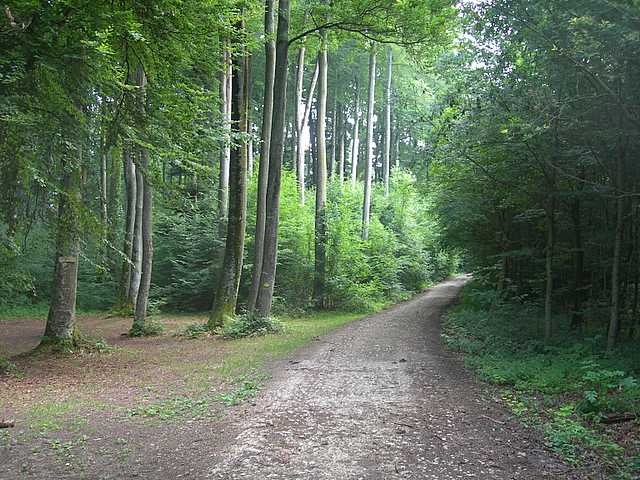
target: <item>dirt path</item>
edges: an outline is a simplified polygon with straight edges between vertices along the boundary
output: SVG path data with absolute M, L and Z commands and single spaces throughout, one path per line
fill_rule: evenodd
M 441 284 L 422 296 L 361 321 L 355 322 L 300 351 L 276 372 L 273 380 L 256 405 L 232 426 L 226 447 L 214 453 L 208 478 L 223 479 L 386 479 L 509 479 L 572 478 L 569 468 L 543 449 L 536 435 L 520 426 L 502 407 L 496 403 L 460 364 L 440 346 L 439 319 L 445 308 L 455 300 L 464 280 L 456 279 Z
M 440 342 L 440 318 L 445 308 L 454 301 L 465 279 L 455 279 L 441 284 L 422 295 L 384 311 L 349 324 L 319 339 L 271 368 L 272 377 L 255 400 L 199 418 L 187 418 L 148 422 L 124 416 L 116 410 L 85 411 L 81 414 L 86 423 L 77 430 L 36 436 L 16 431 L 0 447 L 0 479 L 122 479 L 129 478 L 162 479 L 184 478 L 228 480 L 232 479 L 367 480 L 406 479 L 584 479 L 543 448 L 538 434 L 521 426 L 498 402 L 488 387 L 476 381 L 456 357 L 443 349 Z M 203 356 L 212 346 L 206 341 L 183 345 L 184 361 L 191 361 L 186 351 L 199 348 Z M 141 392 L 129 390 L 132 399 L 140 399 Z M 100 397 L 117 399 L 108 389 Z M 105 379 L 111 385 L 115 377 L 110 374 Z M 97 356 L 93 363 L 106 361 Z M 54 384 L 56 376 L 46 377 Z

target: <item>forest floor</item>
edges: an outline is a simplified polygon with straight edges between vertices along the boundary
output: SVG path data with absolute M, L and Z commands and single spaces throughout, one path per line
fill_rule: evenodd
M 16 427 L 0 431 L 0 479 L 36 478 L 145 479 L 188 478 L 237 479 L 460 479 L 590 479 L 589 473 L 576 471 L 545 448 L 540 432 L 523 427 L 502 403 L 494 388 L 477 380 L 462 364 L 457 356 L 441 347 L 440 316 L 455 300 L 466 279 L 458 278 L 441 284 L 411 300 L 351 323 L 353 316 L 321 315 L 314 320 L 290 320 L 288 334 L 232 341 L 207 338 L 191 340 L 168 336 L 134 339 L 119 336 L 129 326 L 126 319 L 85 318 L 81 323 L 102 335 L 116 349 L 108 353 L 56 357 L 14 356 L 15 373 L 0 378 L 0 415 L 15 417 Z M 0 324 L 15 354 L 34 345 L 42 326 L 18 319 Z M 201 319 L 180 317 L 162 322 L 179 327 Z

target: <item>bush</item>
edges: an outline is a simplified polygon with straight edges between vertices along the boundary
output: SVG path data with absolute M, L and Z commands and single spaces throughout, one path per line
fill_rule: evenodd
M 284 328 L 283 324 L 274 318 L 269 318 L 265 319 L 254 316 L 242 315 L 235 318 L 223 326 L 223 337 L 230 339 L 235 339 L 247 337 L 259 336 L 269 334 L 282 332 Z

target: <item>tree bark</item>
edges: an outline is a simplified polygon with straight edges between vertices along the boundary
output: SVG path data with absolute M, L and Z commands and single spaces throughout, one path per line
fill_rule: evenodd
M 574 274 L 573 297 L 573 310 L 571 314 L 571 321 L 570 326 L 572 330 L 582 330 L 584 320 L 584 316 L 582 312 L 583 283 L 584 267 L 584 252 L 582 238 L 581 208 L 580 201 L 577 197 L 573 202 L 571 211 L 574 231 Z
M 284 151 L 284 139 L 287 93 L 288 37 L 290 0 L 279 0 L 279 8 L 276 47 L 276 69 L 274 87 L 274 103 L 273 126 L 270 153 L 269 178 L 267 193 L 267 219 L 265 231 L 265 243 L 263 264 L 256 307 L 256 314 L 260 319 L 269 317 L 272 303 L 276 272 L 279 216 L 279 206 L 282 162 Z
M 42 344 L 51 343 L 63 343 L 68 342 L 73 344 L 76 334 L 75 316 L 80 232 L 79 219 L 79 211 L 81 199 L 81 177 L 82 147 L 78 146 L 78 159 L 69 161 L 63 154 L 61 162 L 62 190 L 59 195 L 56 246 L 56 254 L 53 290 Z
M 551 340 L 553 333 L 552 308 L 553 286 L 553 260 L 555 241 L 555 199 L 549 199 L 546 212 L 547 235 L 545 265 L 545 280 L 546 284 L 545 295 L 544 339 L 547 344 Z
M 297 158 L 296 169 L 298 177 L 299 197 L 300 204 L 304 206 L 305 200 L 305 155 L 306 151 L 303 139 L 303 133 L 309 122 L 311 111 L 313 97 L 315 93 L 319 72 L 318 62 L 316 63 L 309 90 L 308 97 L 304 105 L 304 109 L 302 117 L 300 121 L 297 125 L 297 131 L 296 135 L 297 141 Z M 304 63 L 298 66 L 304 71 Z M 302 98 L 302 93 L 300 93 L 300 98 Z
M 355 80 L 354 114 L 354 120 L 353 133 L 351 145 L 351 186 L 355 188 L 357 180 L 357 174 L 359 150 L 359 135 L 360 115 L 359 102 L 360 104 L 359 95 L 359 83 L 357 77 Z
M 327 41 L 326 32 L 323 30 L 320 51 L 318 55 L 319 76 L 318 109 L 318 116 L 316 124 L 317 155 L 315 172 L 316 184 L 315 227 L 315 258 L 314 281 L 314 302 L 317 308 L 325 308 L 325 302 L 324 296 L 325 290 L 326 266 L 326 238 L 327 234 L 326 215 L 327 187 L 326 115 L 327 93 Z
M 246 224 L 247 178 L 247 148 L 246 143 L 247 119 L 244 103 L 245 98 L 244 91 L 247 86 L 245 82 L 247 70 L 247 60 L 245 52 L 232 56 L 232 64 L 231 127 L 234 139 L 242 139 L 235 141 L 231 149 L 230 166 L 230 198 L 226 237 L 224 260 L 208 324 L 210 330 L 221 327 L 227 319 L 233 318 L 236 309 L 243 259 Z M 236 26 L 237 31 L 242 32 L 245 26 L 242 19 Z
M 614 246 L 611 275 L 611 295 L 610 318 L 607 340 L 607 352 L 611 353 L 616 345 L 619 334 L 620 326 L 620 290 L 619 286 L 620 282 L 620 265 L 624 224 L 624 199 L 621 195 L 623 178 L 623 155 L 619 154 L 616 165 L 616 218 Z
M 391 96 L 392 78 L 393 56 L 391 47 L 387 47 L 387 73 L 385 97 L 385 113 L 384 136 L 383 170 L 384 193 L 385 197 L 389 195 L 390 159 L 391 145 Z
M 327 165 L 328 177 L 332 181 L 334 175 L 336 162 L 337 146 L 337 112 L 338 105 L 337 101 L 337 97 L 338 96 L 334 95 L 333 109 L 332 113 L 331 130 L 331 154 Z
M 141 276 L 139 288 L 135 303 L 134 319 L 131 331 L 144 331 L 147 313 L 153 261 L 153 234 L 152 230 L 153 206 L 153 196 L 148 148 L 140 147 L 140 167 L 137 171 L 141 176 L 143 181 L 142 192 L 142 207 L 141 230 L 142 247 L 141 252 Z M 146 96 L 145 92 L 146 86 L 146 75 L 141 65 L 138 65 L 136 75 L 139 88 L 139 97 L 142 127 L 145 131 L 146 123 Z M 137 192 L 140 194 L 140 187 Z
M 220 93 L 221 105 L 220 105 L 223 123 L 223 128 L 225 132 L 224 139 L 224 144 L 221 150 L 219 170 L 218 199 L 218 214 L 220 221 L 220 233 L 224 232 L 228 213 L 229 191 L 229 168 L 231 143 L 230 132 L 230 96 L 229 92 L 230 84 L 229 78 L 230 70 L 230 54 L 228 49 L 225 45 L 223 55 L 223 67 L 220 76 Z
M 263 258 L 266 215 L 266 207 L 267 184 L 269 172 L 269 160 L 272 126 L 274 90 L 275 62 L 275 41 L 274 37 L 275 29 L 275 0 L 265 0 L 265 35 L 266 39 L 265 46 L 265 82 L 263 114 L 261 138 L 262 141 L 258 177 L 258 185 L 256 215 L 256 223 L 254 255 L 254 261 L 252 269 L 252 278 L 248 301 L 248 311 L 253 313 L 258 294 L 260 277 L 262 269 Z
M 367 152 L 367 156 L 365 168 L 364 189 L 363 214 L 362 221 L 362 239 L 367 241 L 369 233 L 370 215 L 372 180 L 374 151 L 373 150 L 373 141 L 374 127 L 373 123 L 374 113 L 375 87 L 376 53 L 374 44 L 371 45 L 369 60 L 369 89 L 367 113 L 367 137 L 366 142 Z
M 126 212 L 124 242 L 123 251 L 125 256 L 122 267 L 121 290 L 121 300 L 122 306 L 129 304 L 130 296 L 132 271 L 133 267 L 133 246 L 136 212 L 137 185 L 136 178 L 136 169 L 129 148 L 126 144 L 123 149 L 124 169 L 126 196 Z
M 135 219 L 133 235 L 132 259 L 131 284 L 129 290 L 129 295 L 127 299 L 127 304 L 134 306 L 136 305 L 141 279 L 142 269 L 143 246 L 142 229 L 143 219 L 144 197 L 145 184 L 141 169 L 140 162 L 135 169 L 136 192 Z
M 341 104 L 339 104 L 339 131 L 338 166 L 338 172 L 337 172 L 340 185 L 342 186 L 344 181 L 345 165 L 345 148 L 346 126 L 344 110 Z

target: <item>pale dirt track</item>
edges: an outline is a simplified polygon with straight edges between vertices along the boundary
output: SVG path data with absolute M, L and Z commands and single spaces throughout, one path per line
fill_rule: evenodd
M 464 282 L 460 277 L 443 283 L 414 299 L 349 325 L 317 341 L 274 369 L 274 377 L 256 403 L 227 427 L 223 448 L 213 451 L 207 479 L 362 479 L 373 480 L 396 479 L 556 479 L 581 478 L 542 447 L 538 435 L 520 426 L 485 387 L 477 382 L 453 355 L 444 351 L 440 341 L 440 318 L 446 307 L 454 302 Z

